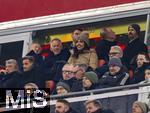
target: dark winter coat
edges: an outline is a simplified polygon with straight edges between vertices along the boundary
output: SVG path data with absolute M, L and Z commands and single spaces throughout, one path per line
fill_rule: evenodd
M 29 52 L 26 56 L 33 56 L 35 60 L 36 65 L 41 66 L 45 65 L 44 64 L 44 60 L 42 55 L 40 54 L 36 54 L 33 50 Z
M 92 113 L 115 113 L 111 110 L 99 109 L 96 111 Z
M 82 80 L 73 79 L 75 80 L 72 81 L 71 92 L 75 92 L 82 91 L 82 86 L 83 88 L 82 84 Z
M 1 82 L 0 87 L 3 88 L 20 88 L 20 80 L 21 74 L 18 72 L 17 71 L 4 75 L 3 80 Z
M 134 72 L 133 76 L 130 80 L 130 84 L 133 84 L 140 83 L 140 82 L 145 80 L 145 75 L 144 77 L 145 73 L 145 69 L 150 66 L 150 63 L 146 63 L 144 64 L 143 65 L 143 66 L 139 68 L 136 68 Z
M 133 42 L 128 43 L 124 51 L 123 58 L 124 61 L 127 68 L 129 69 L 130 67 L 131 60 L 137 55 L 142 52 L 148 53 L 147 46 L 143 43 L 141 42 L 139 38 L 136 39 L 132 41 Z
M 58 61 L 66 61 L 67 62 L 70 56 L 70 53 L 68 49 L 65 49 L 61 50 L 61 52 L 57 55 L 53 55 L 55 54 L 51 51 L 49 51 L 48 56 L 45 60 L 45 65 L 44 66 L 49 68 L 53 67 L 54 64 Z
M 117 43 L 115 42 L 113 42 L 103 39 L 97 44 L 96 48 L 96 52 L 98 57 L 98 59 L 102 59 L 106 61 L 107 64 L 109 60 L 109 55 L 108 55 L 111 47 L 117 45 Z
M 48 56 L 45 60 L 44 63 L 45 61 L 44 66 L 44 70 L 48 80 L 52 79 L 53 80 L 57 83 L 61 78 L 62 80 L 62 68 L 66 62 L 67 62 L 69 57 L 70 57 L 70 53 L 69 50 L 65 49 L 63 49 L 60 54 L 56 55 L 53 55 L 55 54 L 51 51 L 49 51 L 49 55 Z
M 109 71 L 109 66 L 105 64 L 106 65 L 104 65 L 100 67 L 96 68 L 95 72 L 97 73 L 99 80 L 102 76 L 103 75 L 107 72 Z M 126 66 L 124 64 L 123 67 L 123 71 L 127 72 L 128 74 L 128 70 Z
M 117 86 L 124 85 L 126 84 L 129 78 L 129 74 L 123 71 L 123 69 L 122 69 L 115 75 L 111 75 L 110 72 L 107 72 L 100 78 L 99 83 L 99 88 L 104 88 Z
M 21 86 L 23 87 L 26 85 L 24 84 L 30 83 L 34 83 L 40 88 L 44 88 L 45 86 L 45 74 L 42 69 L 43 68 L 37 67 L 34 66 L 30 71 L 25 72 L 24 71 L 22 76 L 21 79 Z
M 99 78 L 99 80 L 102 76 L 103 75 L 107 72 L 109 71 L 109 67 L 108 64 L 104 64 L 103 66 L 96 68 L 95 72 L 96 72 Z M 121 59 L 123 66 L 123 71 L 127 72 L 128 74 L 128 69 L 127 68 L 124 64 L 124 62 L 122 58 Z

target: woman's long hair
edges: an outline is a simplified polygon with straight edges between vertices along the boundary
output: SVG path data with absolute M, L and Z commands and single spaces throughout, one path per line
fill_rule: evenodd
M 79 56 L 79 54 L 85 53 L 83 52 L 90 49 L 88 45 L 84 42 L 84 48 L 82 50 L 78 50 L 76 46 L 73 48 L 73 55 L 72 56 L 76 58 L 80 57 Z

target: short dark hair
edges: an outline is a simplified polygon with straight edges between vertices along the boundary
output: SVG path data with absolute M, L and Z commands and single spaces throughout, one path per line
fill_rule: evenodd
M 146 60 L 150 61 L 150 58 L 148 54 L 149 53 L 141 52 L 137 55 L 136 60 L 138 56 L 139 55 L 144 55 L 146 59 Z
M 22 61 L 27 59 L 32 63 L 34 63 L 35 60 L 33 56 L 26 56 L 22 58 Z
M 85 102 L 85 106 L 86 106 L 91 103 L 93 103 L 95 107 L 100 108 L 102 108 L 102 103 L 98 100 L 89 100 Z
M 73 32 L 75 32 L 77 30 L 82 32 L 84 30 L 81 28 L 76 28 L 76 30 L 75 28 Z
M 55 102 L 59 102 L 62 103 L 68 106 L 69 108 L 70 106 L 70 104 L 67 100 L 61 99 L 60 99 Z

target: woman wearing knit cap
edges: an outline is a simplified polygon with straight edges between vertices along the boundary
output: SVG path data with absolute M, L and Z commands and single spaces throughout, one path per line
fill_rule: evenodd
M 132 106 L 132 113 L 148 113 L 149 109 L 147 104 L 143 102 L 137 101 L 135 101 Z
M 68 63 L 73 64 L 85 64 L 91 68 L 94 69 L 96 69 L 98 64 L 98 60 L 97 55 L 95 51 L 96 50 L 90 49 L 89 38 L 89 33 L 87 31 L 83 31 L 76 42 L 75 41 L 75 46 L 73 50 L 73 52 L 68 61 Z
M 140 38 L 140 26 L 137 24 L 131 24 L 130 26 L 129 24 L 128 31 L 128 37 L 130 41 L 129 42 L 126 47 L 124 51 L 123 58 L 127 68 L 130 69 L 131 67 L 130 65 L 131 61 L 133 58 L 134 57 L 141 52 L 143 52 L 148 53 L 147 48 L 147 46 L 142 42 L 140 40 L 141 36 Z
M 96 73 L 92 71 L 91 71 L 84 73 L 84 74 L 82 82 L 83 86 L 83 90 L 91 90 L 96 88 L 97 86 L 98 81 L 98 77 Z

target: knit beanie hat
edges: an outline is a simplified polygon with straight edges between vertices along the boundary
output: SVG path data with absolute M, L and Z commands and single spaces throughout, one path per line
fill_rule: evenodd
M 70 87 L 67 83 L 63 82 L 58 82 L 56 86 L 56 87 L 61 86 L 69 92 L 70 92 Z
M 114 66 L 122 67 L 122 63 L 120 59 L 121 58 L 112 57 L 114 58 L 111 58 L 108 64 L 109 66 L 113 65 Z
M 144 113 L 148 113 L 149 109 L 148 110 L 148 105 L 146 103 L 138 101 L 136 101 L 132 104 L 137 104 L 141 109 L 143 112 Z
M 79 39 L 79 40 L 83 40 L 89 47 L 89 33 L 86 31 L 84 31 L 80 34 Z
M 133 24 L 129 25 L 128 29 L 130 27 L 134 28 L 138 35 L 140 34 L 140 26 L 137 24 Z
M 98 77 L 96 73 L 92 71 L 88 71 L 90 72 L 85 72 L 84 75 L 86 77 L 93 83 L 94 83 L 94 84 L 98 82 Z

